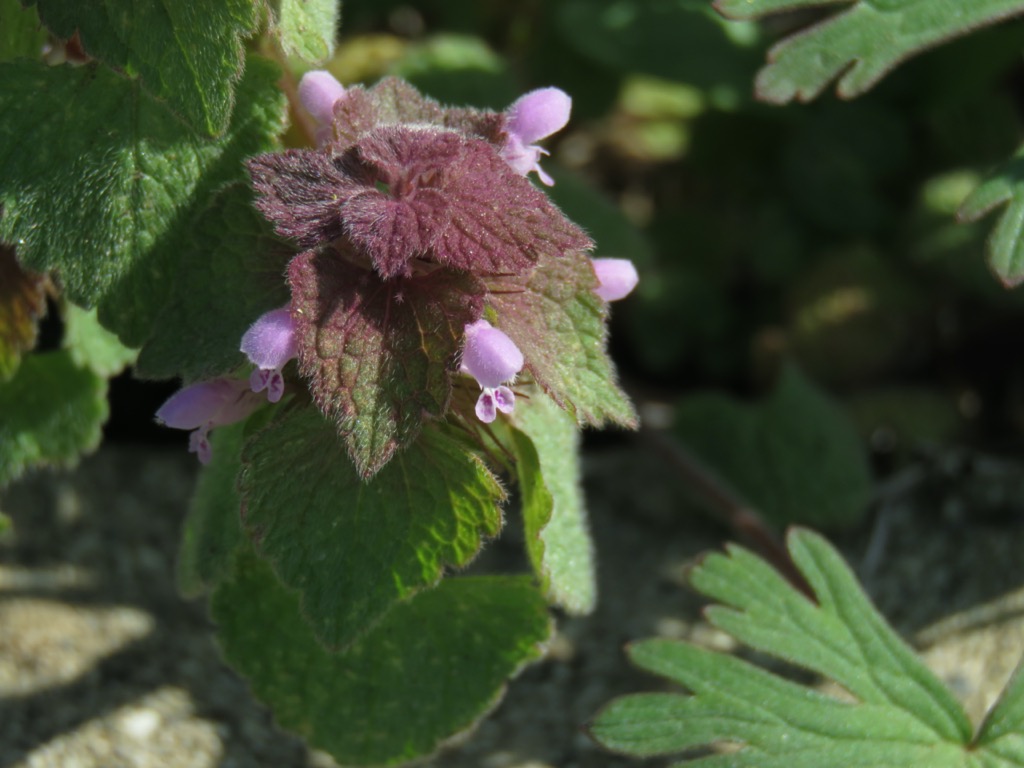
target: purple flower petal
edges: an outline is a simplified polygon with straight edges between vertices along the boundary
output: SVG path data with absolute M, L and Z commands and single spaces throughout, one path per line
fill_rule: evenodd
M 197 457 L 201 464 L 206 465 L 210 463 L 212 456 L 212 452 L 208 437 L 209 427 L 204 426 L 195 430 L 190 434 L 189 447 L 189 452 L 197 454 Z
M 482 387 L 493 389 L 513 379 L 522 368 L 524 363 L 523 355 L 516 345 L 506 334 L 490 325 L 487 321 L 482 319 L 466 326 L 465 331 L 466 340 L 462 360 L 461 370 L 473 376 Z
M 562 90 L 552 87 L 533 90 L 518 99 L 505 111 L 508 119 L 507 128 L 508 133 L 515 136 L 525 145 L 531 144 L 538 140 L 545 138 L 562 129 L 568 122 L 571 110 L 571 98 Z
M 508 386 L 500 386 L 494 390 L 494 400 L 496 408 L 503 413 L 508 414 L 513 412 L 515 401 L 515 394 Z
M 243 334 L 240 349 L 258 369 L 270 371 L 282 369 L 287 362 L 296 357 L 297 351 L 295 336 L 295 325 L 288 306 L 265 313 Z
M 244 381 L 228 378 L 219 378 L 193 384 L 178 391 L 165 402 L 156 413 L 156 418 L 166 426 L 177 429 L 194 429 L 217 419 L 218 414 L 225 408 L 227 404 L 248 392 L 248 388 Z
M 333 121 L 333 108 L 335 103 L 345 95 L 345 88 L 329 72 L 322 70 L 313 70 L 306 73 L 302 78 L 299 84 L 298 91 L 300 100 L 303 106 L 321 126 L 330 126 Z
M 629 259 L 603 258 L 595 258 L 592 262 L 599 284 L 595 291 L 597 295 L 606 301 L 615 301 L 623 298 L 629 294 L 638 283 L 639 277 L 634 264 Z
M 490 423 L 494 421 L 497 415 L 495 398 L 493 389 L 485 388 L 478 399 L 475 408 L 475 412 L 479 420 L 484 423 Z

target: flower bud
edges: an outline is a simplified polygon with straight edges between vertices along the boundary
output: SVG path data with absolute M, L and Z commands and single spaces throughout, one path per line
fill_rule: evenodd
M 592 262 L 599 284 L 595 291 L 599 297 L 609 302 L 621 299 L 628 295 L 638 283 L 639 277 L 634 264 L 629 259 L 605 258 L 595 258 Z
M 170 397 L 156 412 L 156 419 L 170 428 L 192 430 L 189 451 L 197 453 L 200 463 L 207 464 L 211 458 L 208 434 L 213 428 L 241 421 L 258 408 L 262 400 L 251 392 L 245 381 L 223 377 L 193 384 L 180 390 Z
M 553 179 L 541 169 L 539 164 L 540 156 L 547 153 L 533 143 L 562 129 L 568 122 L 571 109 L 571 98 L 558 88 L 549 87 L 532 91 L 522 96 L 506 110 L 506 143 L 501 152 L 502 156 L 513 169 L 524 176 L 535 170 L 542 182 L 549 186 L 553 185 Z
M 475 407 L 475 413 L 482 422 L 489 423 L 494 421 L 499 411 L 508 414 L 513 411 L 515 400 L 514 392 L 504 383 L 512 381 L 524 365 L 523 355 L 516 345 L 506 334 L 490 325 L 486 320 L 481 319 L 465 327 L 466 341 L 460 370 L 473 376 L 483 389 Z
M 279 402 L 284 390 L 282 370 L 289 361 L 297 356 L 297 349 L 295 335 L 295 326 L 289 307 L 283 307 L 264 314 L 247 330 L 242 339 L 240 349 L 257 368 L 250 378 L 251 391 L 258 392 L 267 389 L 267 399 L 271 402 Z
M 299 99 L 306 110 L 321 126 L 330 126 L 333 122 L 333 108 L 335 103 L 345 95 L 345 89 L 337 79 L 326 70 L 311 70 L 302 77 L 298 89 Z

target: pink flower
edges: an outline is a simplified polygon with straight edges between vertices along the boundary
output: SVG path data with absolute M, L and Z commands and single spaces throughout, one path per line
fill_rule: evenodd
M 483 423 L 494 422 L 498 411 L 508 414 L 513 411 L 515 399 L 513 391 L 505 384 L 512 381 L 524 365 L 523 355 L 516 345 L 506 334 L 490 325 L 486 320 L 481 319 L 465 327 L 466 340 L 460 370 L 473 376 L 483 389 L 475 408 L 475 413 Z
M 549 87 L 532 91 L 519 98 L 506 111 L 506 142 L 501 151 L 502 156 L 513 169 L 524 176 L 535 170 L 541 181 L 548 186 L 554 185 L 553 179 L 541 169 L 539 162 L 541 155 L 548 153 L 534 143 L 562 129 L 568 122 L 571 109 L 571 98 L 558 88 Z
M 188 451 L 196 453 L 202 465 L 208 464 L 211 458 L 211 451 L 208 435 L 213 428 L 237 422 L 246 418 L 259 407 L 263 399 L 252 392 L 246 382 L 238 379 L 223 377 L 193 384 L 178 391 L 167 400 L 156 413 L 157 420 L 171 428 L 192 430 Z
M 243 335 L 240 349 L 257 368 L 252 374 L 249 381 L 253 392 L 260 392 L 266 389 L 268 402 L 275 403 L 279 401 L 284 391 L 283 367 L 297 355 L 295 335 L 295 325 L 288 306 L 265 313 Z
M 345 95 L 345 90 L 341 83 L 325 70 L 311 70 L 302 77 L 298 89 L 299 98 L 303 106 L 317 123 L 316 140 L 318 146 L 322 146 L 330 140 L 332 133 L 334 105 Z
M 595 291 L 599 297 L 609 302 L 621 299 L 628 295 L 638 283 L 639 277 L 634 265 L 629 259 L 603 258 L 594 258 L 592 262 L 599 284 Z

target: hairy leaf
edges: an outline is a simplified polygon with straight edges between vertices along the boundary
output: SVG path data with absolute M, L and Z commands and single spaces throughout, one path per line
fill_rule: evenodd
M 413 441 L 426 417 L 440 418 L 447 409 L 452 387 L 451 379 L 464 334 L 464 326 L 480 317 L 484 289 L 473 276 L 440 270 L 421 276 L 383 281 L 371 271 L 353 265 L 339 250 L 307 251 L 291 261 L 289 275 L 299 348 L 300 371 L 309 381 L 314 398 L 344 437 L 353 461 L 362 477 L 371 477 L 390 460 L 395 451 Z
M 1018 0 L 858 0 L 849 7 L 774 46 L 768 53 L 768 64 L 757 76 L 756 87 L 759 98 L 775 103 L 784 103 L 792 100 L 809 101 L 822 92 L 832 80 L 837 80 L 837 93 L 848 99 L 867 91 L 897 64 L 923 50 L 1024 11 L 1024 3 Z M 728 18 L 753 19 L 775 12 L 837 4 L 850 5 L 846 0 L 716 0 L 715 7 Z
M 274 236 L 264 218 L 253 208 L 251 190 L 245 184 L 235 184 L 223 190 L 194 224 L 190 245 L 184 247 L 178 276 L 169 303 L 159 317 L 152 336 L 141 351 L 137 367 L 139 375 L 155 377 L 180 376 L 188 381 L 209 378 L 232 371 L 246 360 L 240 349 L 241 338 L 250 325 L 264 313 L 289 303 L 289 294 L 285 279 L 286 266 L 293 253 L 292 249 Z
M 46 276 L 25 271 L 20 266 L 15 256 L 14 249 L 0 244 L 0 383 L 9 380 L 17 370 L 22 353 L 33 348 L 36 342 L 38 321 L 46 312 L 46 293 L 49 282 Z
M 133 82 L 97 66 L 51 67 L 23 60 L 0 65 L 0 200 L 4 209 L 0 225 L 0 239 L 15 244 L 24 266 L 40 271 L 59 270 L 68 298 L 85 307 L 99 304 L 99 320 L 130 346 L 142 345 L 167 298 L 194 217 L 205 207 L 214 189 L 243 175 L 242 159 L 270 147 L 283 122 L 285 102 L 274 84 L 277 74 L 275 66 L 253 57 L 238 90 L 238 105 L 227 133 L 216 141 L 197 138 Z
M 548 600 L 577 616 L 593 611 L 596 600 L 596 582 L 593 544 L 589 534 L 580 479 L 579 458 L 579 431 L 572 417 L 541 392 L 534 390 L 528 398 L 519 398 L 514 412 L 513 447 L 517 458 L 516 472 L 521 492 L 528 554 Z
M 357 473 L 333 428 L 315 408 L 307 407 L 284 411 L 244 447 L 241 486 L 244 506 L 243 522 L 259 554 L 268 559 L 283 582 L 301 593 L 303 611 L 316 636 L 329 647 L 344 647 L 365 633 L 397 603 L 438 582 L 446 568 L 465 566 L 478 552 L 483 538 L 496 535 L 502 522 L 499 505 L 504 497 L 501 487 L 484 465 L 436 428 L 425 430 L 416 442 L 400 454 L 369 483 Z
M 813 602 L 766 563 L 738 546 L 706 558 L 690 575 L 695 588 L 722 604 L 708 609 L 708 620 L 752 648 L 827 677 L 847 692 L 842 698 L 788 681 L 740 659 L 668 640 L 653 640 L 635 644 L 630 652 L 635 664 L 682 684 L 692 695 L 664 694 L 635 695 L 618 699 L 601 712 L 590 730 L 603 745 L 639 756 L 677 752 L 704 745 L 728 743 L 737 749 L 692 760 L 694 765 L 769 768 L 835 768 L 926 765 L 932 768 L 1005 768 L 1024 765 L 1024 741 L 1019 732 L 1019 681 L 1015 679 L 978 738 L 972 741 L 971 725 L 954 698 L 877 613 L 838 554 L 820 536 L 799 529 L 790 534 L 788 544 L 793 560 L 814 592 Z
M 124 346 L 115 335 L 108 331 L 100 325 L 95 310 L 85 310 L 70 303 L 66 303 L 64 316 L 65 330 L 63 345 L 70 353 L 72 359 L 77 366 L 90 369 L 98 375 L 107 378 L 114 377 L 135 361 L 138 351 Z
M 607 334 L 607 305 L 593 293 L 597 280 L 588 258 L 582 253 L 571 251 L 558 256 L 545 256 L 529 275 L 488 280 L 490 294 L 487 300 L 497 316 L 496 325 L 514 341 L 525 357 L 527 370 L 554 400 L 574 416 L 578 424 L 598 426 L 608 422 L 635 428 L 636 418 L 632 406 L 617 385 L 614 370 L 606 352 Z
M 147 90 L 198 129 L 212 135 L 219 135 L 227 128 L 234 103 L 233 87 L 241 76 L 244 65 L 242 40 L 254 31 L 260 18 L 261 4 L 252 0 L 226 0 L 214 3 L 179 2 L 175 0 L 154 0 L 139 3 L 134 0 L 106 0 L 101 3 L 76 0 L 23 0 L 28 5 L 35 5 L 44 24 L 58 37 L 66 39 L 77 35 L 85 52 L 132 78 L 140 77 Z
M 212 597 L 212 610 L 225 656 L 249 680 L 255 694 L 273 709 L 277 721 L 346 765 L 396 765 L 431 753 L 454 735 L 471 727 L 500 701 L 506 680 L 538 655 L 551 630 L 543 599 L 525 577 L 454 578 L 395 607 L 373 631 L 342 653 L 331 653 L 320 646 L 301 616 L 297 597 L 279 584 L 268 566 L 249 553 L 237 557 L 232 578 L 218 587 Z
M 962 221 L 976 221 L 997 208 L 1006 206 L 989 238 L 988 249 L 988 261 L 991 268 L 1007 288 L 1015 287 L 1024 282 L 1024 147 L 1022 147 L 1006 165 L 971 192 L 958 211 L 956 216 Z
M 679 438 L 745 497 L 775 523 L 810 522 L 822 526 L 843 526 L 857 522 L 865 512 L 871 492 L 871 478 L 865 450 L 851 421 L 837 405 L 793 367 L 785 368 L 770 398 L 758 404 L 741 403 L 719 394 L 699 394 L 686 397 L 678 406 L 674 429 Z
M 77 367 L 67 351 L 34 354 L 24 358 L 12 380 L 0 384 L 0 487 L 17 478 L 27 469 L 42 465 L 71 466 L 83 454 L 95 449 L 101 440 L 101 428 L 108 415 L 105 380 L 89 370 Z
M 341 11 L 341 0 L 273 0 L 272 5 L 275 16 L 275 27 L 281 43 L 282 50 L 289 56 L 296 56 L 303 60 L 314 64 L 324 62 L 333 55 L 337 30 Z

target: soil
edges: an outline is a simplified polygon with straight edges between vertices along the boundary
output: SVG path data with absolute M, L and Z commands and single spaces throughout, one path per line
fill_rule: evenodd
M 180 599 L 174 581 L 175 555 L 183 517 L 196 472 L 195 460 L 181 450 L 105 447 L 72 471 L 39 471 L 9 488 L 0 498 L 0 509 L 13 520 L 13 529 L 0 540 L 0 768 L 164 768 L 332 766 L 332 760 L 275 727 L 268 711 L 252 698 L 246 685 L 220 659 L 203 602 Z M 586 482 L 600 566 L 600 605 L 589 618 L 559 618 L 559 632 L 544 661 L 526 669 L 511 685 L 502 705 L 473 732 L 427 764 L 439 768 L 588 768 L 670 764 L 671 760 L 634 761 L 600 751 L 579 728 L 608 700 L 623 693 L 664 688 L 664 683 L 631 669 L 621 650 L 629 640 L 657 635 L 690 640 L 731 651 L 731 641 L 701 620 L 699 598 L 684 586 L 685 570 L 701 552 L 721 545 L 731 533 L 688 508 L 660 460 L 629 444 L 594 449 L 585 456 Z M 988 523 L 921 512 L 899 500 L 881 504 L 865 528 L 838 540 L 881 610 L 959 696 L 977 723 L 1004 683 L 1024 648 L 1024 574 L 1020 566 L 1024 532 L 1019 515 Z M 517 563 L 520 540 L 512 523 L 507 534 L 491 545 L 483 560 L 492 564 Z

